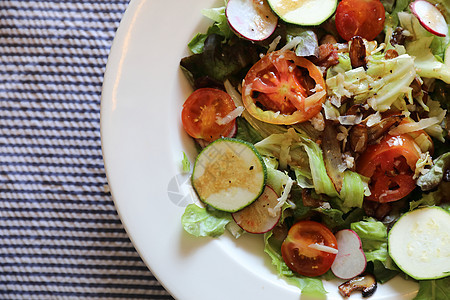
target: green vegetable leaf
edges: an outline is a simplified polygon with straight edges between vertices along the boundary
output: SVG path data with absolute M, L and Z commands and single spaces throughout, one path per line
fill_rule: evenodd
M 423 191 L 427 191 L 435 188 L 439 185 L 443 178 L 444 174 L 450 167 L 450 152 L 448 152 L 435 159 L 433 163 L 433 167 L 426 173 L 420 176 L 417 180 L 417 184 Z
M 311 30 L 300 27 L 294 27 L 290 26 L 292 27 L 288 27 L 287 34 L 287 41 L 295 43 L 294 50 L 297 56 L 318 56 L 319 52 L 318 38 L 315 32 Z
M 386 27 L 390 27 L 394 28 L 397 27 L 398 23 L 398 13 L 404 11 L 408 6 L 410 2 L 410 0 L 386 0 L 381 2 L 384 4 L 386 10 L 388 13 L 386 17 L 385 24 Z
M 245 74 L 240 74 L 252 65 L 259 59 L 257 46 L 248 41 L 235 37 L 226 42 L 224 37 L 217 34 L 211 34 L 205 37 L 203 51 L 200 53 L 191 55 L 182 59 L 180 63 L 182 69 L 186 74 L 188 78 L 195 87 L 195 81 L 205 78 L 216 81 L 217 84 L 222 84 L 227 79 L 236 76 L 241 80 Z M 198 37 L 194 47 L 196 52 L 200 51 L 198 43 L 203 37 Z
M 213 26 L 217 27 L 219 29 L 218 32 L 214 30 L 217 33 L 219 33 L 228 39 L 229 38 L 233 35 L 233 33 L 228 23 L 225 11 L 225 7 L 220 7 L 218 8 L 202 9 L 202 14 L 215 22 Z
M 420 206 L 427 206 L 442 205 L 443 200 L 449 199 L 448 198 L 448 196 L 450 192 L 450 182 L 441 182 L 436 190 L 433 191 L 428 193 L 423 193 L 421 199 L 413 201 L 410 202 L 410 210 L 412 210 Z
M 197 237 L 207 237 L 205 236 L 215 237 L 219 236 L 223 234 L 226 226 L 232 219 L 231 215 L 229 213 L 223 212 L 217 210 L 200 207 L 195 204 L 189 204 L 186 208 L 184 213 L 181 219 L 182 224 L 185 231 Z
M 192 53 L 197 54 L 199 54 L 203 52 L 204 47 L 204 43 L 206 39 L 209 36 L 206 34 L 199 33 L 195 35 L 188 44 L 188 47 Z
M 305 295 L 314 297 L 317 299 L 326 299 L 325 295 L 327 293 L 323 286 L 323 281 L 319 278 L 309 277 L 305 277 L 293 276 L 291 277 L 285 277 L 284 279 L 289 283 L 295 285 L 300 288 L 302 295 Z
M 263 139 L 260 133 L 253 128 L 244 118 L 240 117 L 239 117 L 235 120 L 237 120 L 237 131 L 236 138 L 242 140 L 246 141 L 250 143 L 254 144 L 262 140 Z
M 367 219 L 362 221 L 356 222 L 351 224 L 351 229 L 355 231 L 361 239 L 362 243 L 363 249 L 366 255 L 367 261 L 374 261 L 378 260 L 382 262 L 385 262 L 389 256 L 387 248 L 387 230 L 385 225 L 381 222 L 377 221 L 373 219 Z
M 421 26 L 417 18 L 409 13 L 403 12 L 398 14 L 401 26 L 412 34 L 412 40 L 406 43 L 405 45 L 407 53 L 415 58 L 414 62 L 418 75 L 422 77 L 440 79 L 447 83 L 450 83 L 450 67 L 442 62 L 443 54 L 449 42 L 449 39 L 435 39 L 435 37 Z M 437 55 L 440 59 L 436 58 Z
M 344 200 L 342 204 L 342 210 L 346 212 L 351 208 L 356 207 L 361 208 L 364 198 L 366 191 L 369 191 L 368 183 L 369 179 L 355 172 L 349 171 L 348 170 L 344 172 L 344 177 L 343 184 L 340 195 L 340 198 Z
M 185 174 L 186 173 L 190 172 L 190 167 L 191 165 L 189 160 L 185 152 L 183 152 L 183 158 L 181 163 L 182 165 L 182 170 Z
M 450 276 L 442 279 L 436 280 L 429 280 L 419 281 L 419 289 L 418 293 L 414 299 L 415 300 L 448 300 L 450 293 Z

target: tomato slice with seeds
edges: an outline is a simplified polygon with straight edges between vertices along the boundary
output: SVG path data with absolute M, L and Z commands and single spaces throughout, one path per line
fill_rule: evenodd
M 406 196 L 414 190 L 416 186 L 415 181 L 413 178 L 416 162 L 420 157 L 421 153 L 420 149 L 409 134 L 403 134 L 394 136 L 388 135 L 383 138 L 379 144 L 370 145 L 357 161 L 357 172 L 364 176 L 371 178 L 369 186 L 372 194 L 365 199 L 369 200 L 384 203 L 398 200 Z
M 293 124 L 302 122 L 310 119 L 319 113 L 326 95 L 325 84 L 322 73 L 312 62 L 302 57 L 298 57 L 293 51 L 274 51 L 265 56 L 254 65 L 247 74 L 244 80 L 242 90 L 242 100 L 247 111 L 254 117 L 265 122 L 275 124 Z
M 201 88 L 196 90 L 188 97 L 183 106 L 182 115 L 182 123 L 185 130 L 188 134 L 194 138 L 201 139 L 211 142 L 223 136 L 226 136 L 231 133 L 235 125 L 235 119 L 225 124 L 219 124 L 218 118 L 223 118 L 232 112 L 236 107 L 231 97 L 225 92 L 221 90 L 212 88 Z
M 385 17 L 385 9 L 380 0 L 342 0 L 337 6 L 335 18 L 336 28 L 340 36 L 344 39 L 348 41 L 355 36 L 360 36 L 368 40 L 373 40 L 380 34 L 384 27 Z
M 287 236 L 283 242 L 281 247 L 281 251 L 283 259 L 289 268 L 293 271 L 301 275 L 313 277 L 322 275 L 329 270 L 336 256 L 336 253 L 326 252 L 310 246 L 316 244 L 333 248 L 337 250 L 337 243 L 336 238 L 332 232 L 324 225 L 318 222 L 307 220 L 303 220 L 296 223 L 290 228 Z

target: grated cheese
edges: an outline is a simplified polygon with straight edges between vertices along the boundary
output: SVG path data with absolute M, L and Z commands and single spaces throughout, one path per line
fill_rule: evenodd
M 324 131 L 325 127 L 325 121 L 323 116 L 321 112 L 320 112 L 317 114 L 309 120 L 315 129 L 319 131 Z
M 272 217 L 276 217 L 279 210 L 284 204 L 287 200 L 294 182 L 294 180 L 289 177 L 288 178 L 288 179 L 282 194 L 277 200 L 278 200 L 278 202 L 276 206 L 272 208 L 269 207 L 268 209 L 269 213 Z
M 242 106 L 238 106 L 232 111 L 228 114 L 226 116 L 222 117 L 217 116 L 216 119 L 216 123 L 219 125 L 225 125 L 231 122 L 235 119 L 241 115 L 244 110 L 244 107 Z
M 278 45 L 281 39 L 281 36 L 277 36 L 269 45 L 269 47 L 267 53 L 267 54 L 274 51 Z
M 338 250 L 332 247 L 327 246 L 325 245 L 314 243 L 307 246 L 313 249 L 328 253 L 335 254 L 339 253 L 338 252 Z

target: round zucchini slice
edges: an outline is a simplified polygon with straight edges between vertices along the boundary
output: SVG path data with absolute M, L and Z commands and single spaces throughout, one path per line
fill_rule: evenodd
M 337 5 L 337 0 L 304 0 L 300 1 L 284 0 L 268 0 L 268 2 L 273 11 L 285 22 L 305 26 L 310 26 L 319 25 L 325 21 L 335 12 Z
M 390 255 L 400 269 L 413 278 L 419 280 L 435 279 L 449 276 L 450 268 L 450 214 L 440 207 L 432 206 L 417 209 L 404 214 L 394 225 L 389 233 L 388 240 L 388 247 Z
M 223 138 L 217 140 L 210 144 L 201 151 L 196 160 L 192 176 L 192 184 L 201 201 L 219 210 L 230 212 L 235 212 L 249 205 L 253 202 L 260 196 L 264 189 L 267 175 L 265 165 L 260 155 L 252 144 L 237 139 L 227 138 Z

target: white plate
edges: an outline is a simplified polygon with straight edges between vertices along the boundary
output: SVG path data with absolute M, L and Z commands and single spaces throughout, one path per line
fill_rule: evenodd
M 262 237 L 248 235 L 235 241 L 227 235 L 217 239 L 191 237 L 182 230 L 180 218 L 184 210 L 184 200 L 192 201 L 186 185 L 182 185 L 186 177 L 179 174 L 183 150 L 193 158 L 193 144 L 183 131 L 180 119 L 181 105 L 191 90 L 179 68 L 179 60 L 188 54 L 186 45 L 196 32 L 209 26 L 209 21 L 200 14 L 201 9 L 214 5 L 211 1 L 203 0 L 190 1 L 168 0 L 139 1 L 135 0 L 130 3 L 116 35 L 106 69 L 101 106 L 101 130 L 104 161 L 111 192 L 121 219 L 134 245 L 152 272 L 175 298 L 199 300 L 206 299 L 299 299 L 299 289 L 289 285 L 277 277 L 270 263 L 268 256 L 264 254 Z M 381 285 L 372 299 L 412 299 L 417 290 L 417 284 L 396 279 L 388 285 Z M 329 291 L 328 299 L 342 299 L 337 293 L 336 282 L 325 282 L 325 288 Z M 359 299 L 361 294 L 355 294 L 351 299 Z M 185 199 L 176 198 L 186 195 Z

